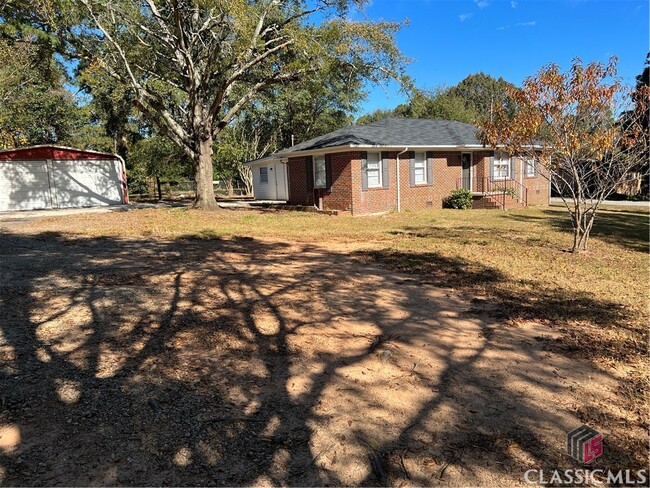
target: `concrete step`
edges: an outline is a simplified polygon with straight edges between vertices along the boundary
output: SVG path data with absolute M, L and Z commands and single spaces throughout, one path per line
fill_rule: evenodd
M 507 195 L 503 199 L 503 195 L 486 195 L 474 199 L 474 208 L 485 209 L 501 209 L 504 204 L 506 209 L 526 208 L 526 205 L 518 199 Z

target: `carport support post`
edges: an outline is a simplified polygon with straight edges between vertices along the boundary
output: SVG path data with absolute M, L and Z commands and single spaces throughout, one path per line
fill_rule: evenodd
M 52 159 L 47 159 L 46 162 L 48 179 L 50 198 L 50 206 L 53 208 L 58 208 L 58 202 L 56 188 L 53 173 Z

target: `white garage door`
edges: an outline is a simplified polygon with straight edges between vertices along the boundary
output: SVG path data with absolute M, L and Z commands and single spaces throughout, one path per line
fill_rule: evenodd
M 42 209 L 51 207 L 50 194 L 50 185 L 48 177 L 47 164 L 45 160 L 33 160 L 31 161 L 0 161 L 0 211 L 17 210 Z
M 121 204 L 123 200 L 123 192 L 121 180 L 121 163 L 117 160 L 54 160 L 52 164 L 53 181 L 56 188 L 56 197 L 55 206 L 62 208 Z

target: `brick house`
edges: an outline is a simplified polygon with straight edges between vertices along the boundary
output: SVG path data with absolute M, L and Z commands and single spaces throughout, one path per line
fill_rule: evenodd
M 527 161 L 520 157 L 509 157 L 506 153 L 487 149 L 476 139 L 476 126 L 453 121 L 395 118 L 386 118 L 367 125 L 353 125 L 301 143 L 274 155 L 286 161 L 288 172 L 289 204 L 314 206 L 324 210 L 336 210 L 358 215 L 442 207 L 444 199 L 455 189 L 465 188 L 473 192 L 473 208 L 515 208 L 530 205 L 549 204 L 549 183 L 532 161 Z

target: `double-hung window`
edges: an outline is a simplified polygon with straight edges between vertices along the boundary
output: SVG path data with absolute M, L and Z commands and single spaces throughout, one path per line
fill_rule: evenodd
M 314 157 L 313 164 L 314 180 L 314 188 L 326 188 L 327 183 L 326 166 L 326 160 L 324 155 Z
M 369 188 L 373 188 L 382 187 L 383 182 L 382 181 L 381 157 L 380 153 L 367 153 L 367 166 L 366 166 L 368 186 Z
M 260 183 L 268 183 L 268 167 L 261 167 L 259 168 L 260 176 Z
M 535 177 L 536 169 L 536 161 L 533 159 L 526 159 L 524 162 L 525 168 L 524 166 L 524 171 L 525 177 Z
M 427 183 L 427 168 L 426 153 L 422 152 L 415 152 L 414 155 L 414 182 L 416 185 L 425 184 Z
M 506 153 L 495 153 L 494 157 L 493 172 L 493 178 L 498 179 L 509 179 L 511 175 L 510 172 L 511 165 L 510 164 L 510 159 Z

